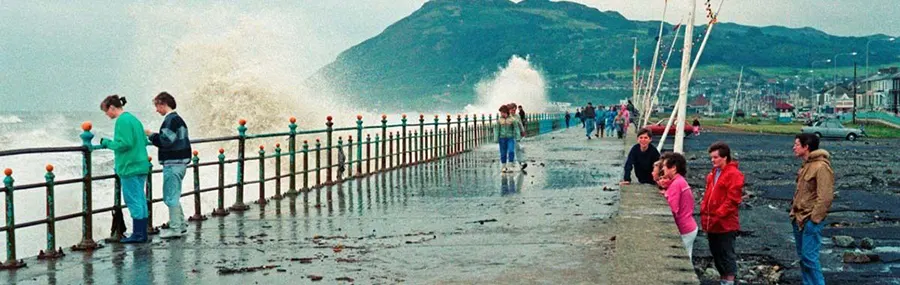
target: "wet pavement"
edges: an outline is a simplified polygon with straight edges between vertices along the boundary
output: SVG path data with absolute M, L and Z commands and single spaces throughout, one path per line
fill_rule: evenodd
M 152 243 L 141 245 L 110 244 L 92 253 L 67 252 L 67 257 L 53 261 L 26 260 L 28 267 L 15 271 L 0 272 L 0 283 L 17 284 L 299 284 L 320 281 L 327 283 L 385 284 L 483 283 L 609 284 L 615 229 L 611 222 L 618 208 L 619 194 L 615 185 L 621 173 L 623 143 L 619 140 L 585 140 L 579 127 L 527 139 L 524 143 L 529 164 L 526 172 L 501 175 L 496 145 L 490 144 L 453 158 L 353 180 L 308 192 L 297 197 L 270 201 L 264 208 L 254 204 L 247 212 L 190 224 L 186 239 L 166 241 L 154 236 Z

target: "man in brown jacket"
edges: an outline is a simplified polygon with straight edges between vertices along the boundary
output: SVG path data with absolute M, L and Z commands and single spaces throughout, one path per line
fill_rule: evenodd
M 790 214 L 797 251 L 800 261 L 803 284 L 825 284 L 819 260 L 819 252 L 823 222 L 832 203 L 834 186 L 834 175 L 829 161 L 830 155 L 827 151 L 819 148 L 819 138 L 812 134 L 801 134 L 796 136 L 793 148 L 794 154 L 803 161 L 797 177 L 797 189 L 794 195 Z

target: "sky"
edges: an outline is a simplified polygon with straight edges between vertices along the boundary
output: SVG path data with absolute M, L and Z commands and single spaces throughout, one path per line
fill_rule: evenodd
M 260 2 L 211 3 L 206 1 L 188 1 L 178 3 L 130 3 L 123 1 L 0 1 L 0 111 L 40 109 L 63 110 L 82 108 L 95 108 L 100 99 L 110 94 L 142 94 L 162 89 L 173 80 L 164 76 L 174 68 L 183 68 L 191 63 L 184 54 L 197 56 L 210 52 L 236 53 L 245 52 L 259 54 L 258 60 L 282 61 L 277 71 L 289 80 L 301 80 L 333 60 L 342 51 L 378 34 L 391 24 L 413 12 L 427 1 L 421 0 L 272 1 Z M 895 0 L 865 0 L 866 6 L 856 1 L 826 0 L 728 0 L 720 14 L 720 21 L 760 26 L 777 25 L 792 27 L 810 26 L 833 34 L 851 36 L 878 34 L 900 35 L 900 7 Z M 615 10 L 632 20 L 659 20 L 664 0 L 575 0 L 580 3 L 603 10 Z M 667 21 L 676 22 L 687 10 L 686 0 L 671 0 Z M 698 10 L 702 13 L 703 6 L 701 1 Z M 237 46 L 230 50 L 222 46 Z M 252 63 L 253 58 L 241 60 Z

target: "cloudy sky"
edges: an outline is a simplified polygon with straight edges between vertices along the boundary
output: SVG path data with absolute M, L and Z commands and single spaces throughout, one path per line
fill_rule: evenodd
M 212 4 L 205 1 L 190 1 L 185 4 L 159 4 L 89 1 L 60 1 L 56 2 L 0 0 L 0 103 L 0 110 L 20 110 L 42 106 L 71 108 L 72 101 L 59 101 L 60 97 L 73 98 L 75 105 L 93 109 L 102 95 L 116 93 L 143 93 L 158 89 L 167 82 L 155 75 L 179 66 L 177 55 L 191 52 L 190 48 L 233 45 L 261 54 L 261 58 L 279 58 L 288 66 L 277 70 L 300 80 L 333 60 L 338 53 L 377 34 L 394 22 L 410 14 L 427 1 L 421 0 L 396 0 L 294 1 L 223 3 Z M 832 34 L 854 36 L 877 34 L 900 35 L 900 7 L 895 0 L 842 1 L 837 0 L 727 0 L 719 20 L 759 26 L 778 25 L 793 27 L 810 26 Z M 575 0 L 601 10 L 614 10 L 631 19 L 655 20 L 659 18 L 664 0 Z M 687 10 L 686 0 L 669 0 L 671 7 L 667 21 L 676 22 Z M 240 42 L 243 34 L 268 34 L 256 38 L 257 44 Z M 712 0 L 716 6 L 720 0 Z

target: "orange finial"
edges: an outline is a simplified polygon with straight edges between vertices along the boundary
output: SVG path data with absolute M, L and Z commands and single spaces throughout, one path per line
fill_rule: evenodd
M 402 114 L 402 118 L 405 118 L 403 119 L 407 118 L 407 115 L 406 114 Z
M 13 172 L 12 169 L 8 168 L 7 167 L 4 171 L 4 174 L 7 176 L 11 176 Z
M 200 153 L 196 150 L 193 150 L 192 154 L 195 156 L 196 156 Z
M 297 121 L 296 117 L 292 116 L 289 118 L 289 122 L 292 123 L 296 123 L 296 119 Z
M 382 119 L 386 119 L 387 117 L 387 115 L 383 114 L 382 113 L 382 117 L 381 115 Z
M 421 119 L 425 118 L 424 117 L 424 114 L 420 114 L 419 117 Z
M 331 122 L 333 118 L 332 119 L 332 115 L 331 117 L 330 115 L 326 117 L 327 121 Z
M 264 145 L 259 145 L 259 149 L 262 150 L 264 150 Z
M 81 124 L 82 131 L 90 131 L 92 128 L 92 123 L 90 121 L 86 121 Z
M 359 120 L 362 120 L 363 116 L 358 114 L 356 118 Z
M 152 159 L 153 161 L 152 156 L 148 156 L 148 161 L 152 161 Z
M 239 122 L 238 120 L 239 125 L 243 126 L 246 125 L 247 121 L 244 119 L 239 119 Z
M 224 153 L 224 149 L 222 148 L 221 147 L 218 151 L 218 153 L 223 154 Z
M 52 172 L 54 170 L 54 166 L 51 164 L 47 164 L 45 168 L 47 172 Z
M 280 143 L 276 143 L 275 146 L 277 148 L 281 147 L 280 146 Z

